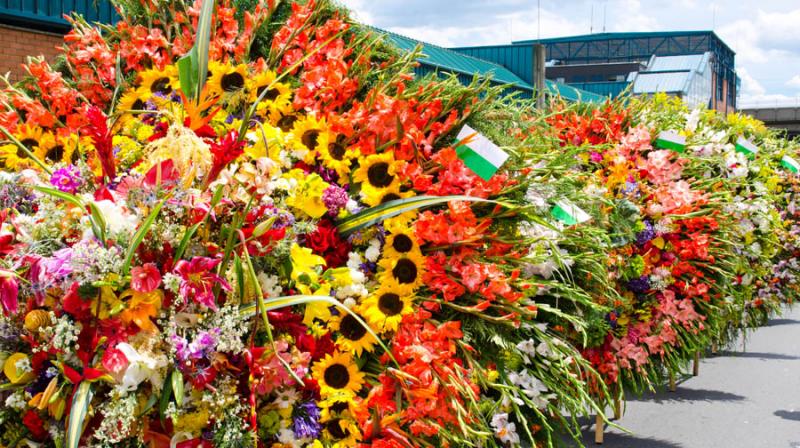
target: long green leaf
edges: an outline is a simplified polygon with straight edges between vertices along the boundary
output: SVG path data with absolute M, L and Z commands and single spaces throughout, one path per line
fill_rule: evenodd
M 177 64 L 180 84 L 182 92 L 189 98 L 194 99 L 198 98 L 206 81 L 209 62 L 210 36 L 215 0 L 204 0 L 198 22 L 197 33 L 195 37 L 195 44 L 189 52 L 178 60 Z
M 340 233 L 345 236 L 357 231 L 375 224 L 381 221 L 401 214 L 412 210 L 419 209 L 453 201 L 462 201 L 491 203 L 505 205 L 501 202 L 469 196 L 459 195 L 453 195 L 449 196 L 418 196 L 390 201 L 362 211 L 346 218 L 340 221 L 337 225 Z
M 41 186 L 34 186 L 33 189 L 43 193 L 68 202 L 82 209 L 89 208 L 91 214 L 90 219 L 94 235 L 100 240 L 103 245 L 106 241 L 105 235 L 106 223 L 105 218 L 99 208 L 92 202 L 87 203 L 77 196 L 53 188 Z
M 82 381 L 73 396 L 67 423 L 66 428 L 66 439 L 65 448 L 78 448 L 85 421 L 93 395 L 93 384 L 87 381 Z
M 180 407 L 183 403 L 184 399 L 184 385 L 183 376 L 181 372 L 177 369 L 173 371 L 171 377 L 172 390 L 174 395 L 176 404 Z
M 192 237 L 201 226 L 204 225 L 214 208 L 222 198 L 224 186 L 220 185 L 213 196 L 209 206 L 209 213 L 205 215 L 201 221 L 188 228 L 184 234 L 173 257 L 176 261 L 182 257 L 190 242 Z
M 138 247 L 142 242 L 149 231 L 150 228 L 154 223 L 164 204 L 168 198 L 165 198 L 157 204 L 137 231 L 134 235 L 127 252 L 122 269 L 122 276 L 127 275 L 130 269 L 133 258 Z
M 197 76 L 198 71 L 197 62 L 197 51 L 196 47 L 192 47 L 191 50 L 178 60 L 176 65 L 177 65 L 180 84 L 181 89 L 187 98 L 194 98 L 195 90 L 199 80 Z

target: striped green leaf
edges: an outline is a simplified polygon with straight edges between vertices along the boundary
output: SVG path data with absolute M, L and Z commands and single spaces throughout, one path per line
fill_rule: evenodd
M 133 258 L 138 247 L 140 245 L 154 223 L 164 204 L 168 200 L 166 198 L 158 203 L 151 212 L 137 231 L 134 236 L 127 251 L 122 270 L 122 276 L 127 275 L 130 269 Z
M 82 381 L 73 396 L 66 427 L 65 448 L 78 448 L 85 421 L 93 395 L 93 384 L 87 381 Z
M 177 64 L 181 89 L 187 97 L 192 98 L 198 97 L 206 81 L 208 69 L 210 41 L 211 29 L 215 0 L 204 0 L 198 22 L 197 34 L 195 37 L 195 43 L 191 50 L 185 55 L 179 59 Z
M 345 236 L 375 224 L 381 221 L 401 214 L 410 211 L 453 201 L 479 202 L 501 204 L 500 202 L 471 196 L 460 195 L 442 196 L 428 196 L 424 195 L 390 201 L 349 216 L 339 221 L 337 226 L 341 234 Z

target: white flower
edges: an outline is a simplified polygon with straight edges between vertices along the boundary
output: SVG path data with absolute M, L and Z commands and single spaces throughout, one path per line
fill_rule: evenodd
M 283 290 L 280 284 L 280 277 L 273 275 L 269 275 L 261 271 L 257 276 L 258 281 L 263 293 L 269 298 L 280 297 Z
M 697 108 L 693 110 L 692 109 L 691 113 L 685 115 L 687 120 L 685 130 L 693 133 L 697 128 L 699 122 L 701 109 Z
M 163 355 L 155 356 L 149 353 L 139 353 L 134 347 L 127 343 L 119 343 L 116 347 L 124 354 L 129 363 L 127 368 L 121 378 L 121 388 L 125 391 L 132 391 L 137 389 L 140 383 L 149 380 L 155 389 L 160 389 L 162 384 L 162 377 L 160 371 L 167 366 L 167 360 Z
M 495 432 L 496 437 L 504 443 L 512 445 L 519 445 L 520 439 L 516 431 L 516 426 L 514 422 L 509 422 L 507 413 L 499 413 L 492 416 L 491 425 Z
M 376 262 L 380 255 L 381 251 L 381 246 L 380 241 L 376 239 L 370 240 L 368 249 L 365 252 L 365 256 L 369 262 Z
M 363 262 L 361 256 L 358 252 L 350 252 L 348 255 L 347 267 L 353 270 L 358 270 Z
M 516 345 L 516 348 L 521 352 L 524 359 L 526 363 L 531 363 L 530 359 L 536 357 L 536 344 L 533 339 L 529 339 L 521 342 Z
M 553 358 L 554 354 L 547 343 L 545 342 L 541 342 L 536 348 L 537 353 L 542 356 L 548 358 Z
M 136 215 L 131 213 L 124 207 L 116 203 L 109 200 L 101 200 L 99 201 L 94 201 L 94 203 L 101 213 L 106 222 L 109 233 L 114 234 L 133 234 L 136 230 L 140 221 Z

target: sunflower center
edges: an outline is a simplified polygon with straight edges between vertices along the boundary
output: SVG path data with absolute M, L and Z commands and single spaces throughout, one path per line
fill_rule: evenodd
M 294 124 L 297 120 L 297 117 L 293 115 L 284 115 L 278 120 L 277 125 L 283 132 L 289 132 L 293 128 Z
M 416 264 L 412 260 L 405 258 L 401 258 L 396 264 L 392 271 L 393 276 L 401 283 L 406 284 L 413 283 L 416 279 L 418 271 Z
M 161 77 L 154 81 L 151 85 L 150 89 L 152 93 L 160 93 L 165 94 L 169 93 L 170 89 L 169 84 L 170 86 L 170 79 L 167 77 Z
M 335 413 L 341 413 L 349 409 L 348 403 L 340 401 L 339 401 L 330 406 L 330 410 Z
M 388 187 L 394 181 L 394 176 L 389 173 L 389 164 L 385 162 L 381 162 L 371 165 L 368 169 L 367 175 L 370 184 L 375 187 L 380 188 Z
M 404 253 L 409 252 L 413 247 L 413 242 L 411 238 L 407 235 L 403 234 L 399 234 L 394 237 L 392 244 L 392 246 L 397 252 Z
M 350 434 L 348 430 L 341 427 L 340 422 L 341 419 L 333 419 L 325 423 L 326 428 L 333 438 L 338 439 L 342 439 L 347 438 Z
M 324 376 L 325 383 L 331 387 L 337 389 L 345 388 L 351 379 L 347 367 L 341 364 L 332 364 L 325 369 Z
M 346 148 L 341 144 L 337 142 L 333 142 L 328 145 L 328 151 L 332 159 L 339 161 L 343 160 L 346 152 Z
M 20 141 L 26 148 L 31 149 L 36 146 L 38 145 L 38 141 L 36 139 L 32 138 L 26 138 Z
M 359 341 L 367 332 L 364 326 L 357 321 L 354 316 L 348 314 L 341 319 L 339 331 L 346 339 L 353 341 Z
M 137 99 L 131 106 L 132 110 L 143 110 L 145 106 L 145 104 L 141 99 Z
M 383 204 L 384 203 L 391 201 L 400 199 L 400 196 L 395 193 L 387 193 L 387 194 L 383 196 L 380 202 Z
M 80 158 L 80 154 L 78 150 L 77 149 L 73 151 L 71 155 L 70 161 L 72 164 L 76 164 L 79 160 Z
M 301 138 L 301 142 L 310 150 L 314 150 L 316 148 L 320 131 L 312 129 L 304 132 Z
M 231 72 L 233 73 L 228 73 L 222 76 L 221 80 L 220 85 L 224 91 L 229 92 L 238 90 L 244 87 L 244 77 L 238 72 Z
M 46 159 L 52 162 L 57 162 L 61 161 L 64 155 L 64 147 L 61 145 L 56 145 L 48 150 L 45 156 Z
M 378 303 L 378 307 L 383 314 L 387 316 L 394 316 L 400 314 L 403 308 L 403 304 L 401 300 L 400 301 L 400 296 L 394 293 L 385 293 L 380 296 Z
M 279 97 L 280 93 L 279 89 L 274 88 L 270 88 L 272 89 L 267 90 L 267 92 L 264 98 L 264 99 L 269 101 L 273 101 Z M 258 87 L 257 92 L 257 96 L 260 97 L 261 95 L 268 86 L 264 85 L 266 86 L 262 86 Z

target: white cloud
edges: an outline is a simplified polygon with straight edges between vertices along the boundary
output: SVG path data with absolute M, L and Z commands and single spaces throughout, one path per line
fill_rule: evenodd
M 787 86 L 791 87 L 800 88 L 800 75 L 794 75 L 793 77 L 789 79 L 786 83 Z

